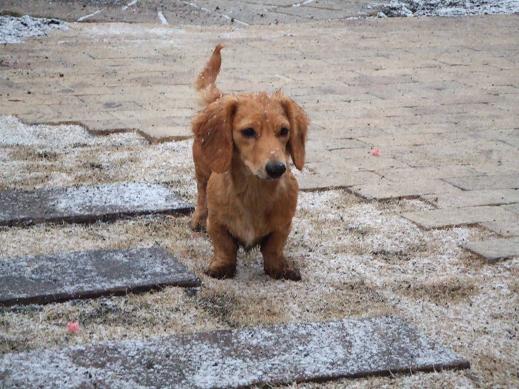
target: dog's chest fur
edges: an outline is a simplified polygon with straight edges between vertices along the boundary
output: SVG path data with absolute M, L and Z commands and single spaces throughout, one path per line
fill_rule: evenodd
M 227 229 L 230 235 L 246 248 L 254 247 L 264 238 L 276 230 L 289 229 L 296 206 L 297 200 L 297 183 L 291 174 L 288 172 L 275 183 L 255 179 L 251 181 L 245 180 L 233 180 L 231 173 L 217 174 L 211 175 L 208 186 L 208 226 L 216 221 Z
M 236 238 L 243 246 L 248 247 L 254 246 L 259 240 L 272 232 L 272 222 L 271 224 L 272 215 L 278 206 L 279 198 L 277 191 L 282 190 L 279 187 L 278 190 L 271 194 L 270 198 L 267 202 L 262 198 L 265 194 L 260 191 L 253 193 L 245 193 L 237 198 L 233 205 L 235 209 L 229 216 L 229 220 L 227 227 L 232 236 Z

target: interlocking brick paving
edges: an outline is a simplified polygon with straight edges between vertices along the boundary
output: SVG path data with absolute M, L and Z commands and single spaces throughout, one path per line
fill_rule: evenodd
M 399 318 L 386 316 L 363 319 L 350 319 L 321 323 L 280 325 L 275 327 L 255 328 L 198 333 L 146 340 L 113 342 L 15 354 L 6 354 L 0 358 L 0 378 L 8 385 L 51 387 L 55 385 L 82 386 L 137 387 L 229 388 L 257 385 L 285 384 L 293 382 L 329 380 L 344 377 L 357 377 L 449 369 L 469 368 L 469 363 L 451 351 L 432 341 Z
M 112 220 L 118 217 L 162 213 L 187 213 L 192 210 L 192 206 L 186 203 L 168 187 L 159 184 L 137 183 L 120 183 L 89 186 L 43 189 L 32 191 L 8 191 L 0 192 L 0 225 L 6 225 L 31 224 L 49 222 L 94 222 L 100 220 Z
M 198 278 L 166 251 L 158 247 L 124 250 L 102 250 L 67 253 L 45 256 L 38 256 L 4 259 L 0 263 L 0 305 L 47 303 L 82 298 L 87 298 L 147 291 L 167 286 L 195 287 L 200 285 Z

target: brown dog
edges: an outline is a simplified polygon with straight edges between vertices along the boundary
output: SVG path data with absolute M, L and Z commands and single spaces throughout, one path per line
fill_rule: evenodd
M 222 95 L 216 86 L 215 81 L 220 69 L 222 45 L 217 45 L 206 67 L 197 78 L 196 86 L 206 107 L 194 119 L 192 125 L 195 138 L 193 146 L 193 157 L 195 165 L 198 194 L 197 205 L 192 220 L 192 227 L 198 230 L 206 226 L 214 247 L 214 254 L 207 272 L 210 276 L 221 278 L 234 277 L 236 269 L 236 258 L 238 245 L 248 248 L 260 245 L 264 261 L 264 271 L 272 277 L 300 280 L 300 272 L 288 263 L 283 252 L 297 204 L 298 185 L 288 166 L 290 155 L 294 164 L 300 170 L 304 167 L 305 143 L 309 121 L 303 109 L 279 91 L 270 96 L 265 93 L 233 95 Z

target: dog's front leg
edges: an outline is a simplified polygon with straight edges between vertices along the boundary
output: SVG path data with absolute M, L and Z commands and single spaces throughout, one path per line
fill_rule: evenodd
M 236 258 L 238 246 L 236 241 L 229 233 L 227 229 L 222 225 L 214 223 L 208 223 L 208 232 L 213 244 L 214 254 L 207 271 L 207 274 L 212 277 L 221 279 L 234 277 L 236 270 Z
M 284 255 L 283 250 L 290 230 L 289 226 L 288 228 L 273 232 L 261 243 L 261 250 L 264 261 L 264 269 L 267 274 L 273 278 L 278 279 L 282 278 L 297 281 L 301 280 L 301 276 L 299 270 L 289 264 Z

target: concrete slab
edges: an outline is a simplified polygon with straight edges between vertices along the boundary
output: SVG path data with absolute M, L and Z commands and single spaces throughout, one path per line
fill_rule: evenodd
M 144 183 L 119 183 L 90 186 L 44 189 L 32 191 L 8 191 L 0 192 L 0 225 L 27 225 L 48 222 L 72 222 L 76 223 L 93 222 L 101 220 L 112 220 L 119 217 L 161 213 L 183 214 L 192 211 L 192 206 L 180 199 L 178 195 L 165 185 Z
M 464 247 L 468 250 L 483 257 L 488 263 L 493 263 L 499 260 L 514 257 L 519 257 L 519 238 L 514 238 L 512 239 L 496 239 L 474 242 L 469 243 Z
M 141 292 L 168 286 L 196 287 L 200 285 L 199 279 L 164 249 L 157 247 L 125 250 L 101 250 L 69 253 L 45 256 L 35 256 L 0 260 L 0 305 L 6 306 L 19 304 L 48 303 L 83 298 L 90 298 L 108 295 L 125 294 L 132 292 Z
M 347 319 L 324 323 L 292 324 L 273 327 L 218 331 L 135 341 L 112 342 L 14 354 L 6 354 L 0 357 L 0 379 L 8 386 L 50 387 L 54 386 L 95 387 L 99 385 L 110 387 L 136 387 L 231 388 L 255 385 L 272 385 L 306 381 L 321 381 L 347 377 L 357 377 L 449 369 L 469 368 L 469 363 L 451 351 L 430 340 L 401 319 L 393 317 L 376 317 L 361 319 Z

